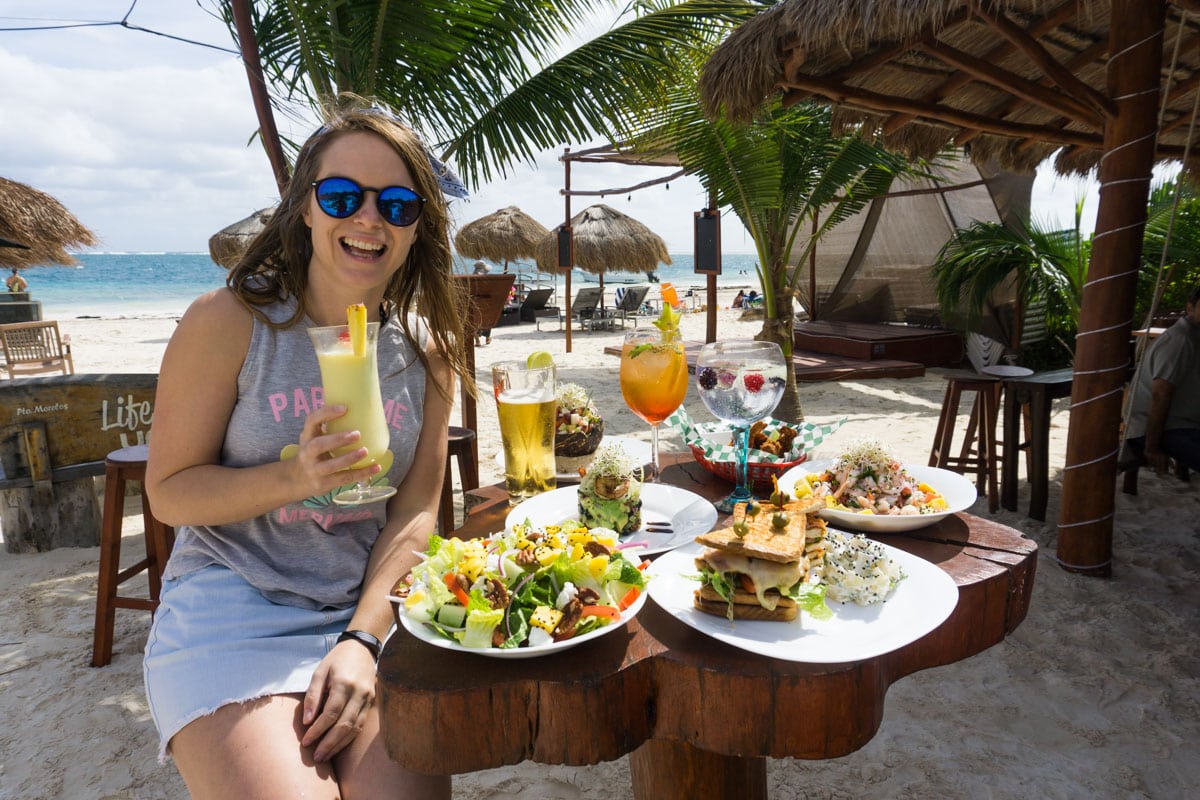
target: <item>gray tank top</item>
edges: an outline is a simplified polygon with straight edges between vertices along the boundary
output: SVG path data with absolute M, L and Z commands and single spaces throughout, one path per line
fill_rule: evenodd
M 385 520 L 386 500 L 362 506 L 338 506 L 328 495 L 290 504 L 251 520 L 219 526 L 181 526 L 164 577 L 175 578 L 216 563 L 230 568 L 274 602 L 312 609 L 345 608 L 357 603 L 368 556 Z M 222 447 L 221 465 L 234 467 L 252 466 L 277 460 L 286 444 L 298 443 L 306 415 L 321 404 L 321 377 L 314 349 L 306 331 L 307 318 L 292 328 L 276 330 L 255 319 L 247 356 L 238 377 L 238 395 Z M 393 315 L 379 332 L 378 361 L 383 401 L 391 432 L 392 465 L 387 474 L 387 483 L 397 487 L 409 470 L 422 424 L 426 371 Z M 281 322 L 293 313 L 292 301 L 269 306 L 264 312 L 272 321 Z M 413 320 L 424 348 L 426 331 Z

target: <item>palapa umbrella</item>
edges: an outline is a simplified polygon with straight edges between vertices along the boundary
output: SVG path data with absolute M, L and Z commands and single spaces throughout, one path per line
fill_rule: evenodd
M 240 259 L 252 240 L 261 232 L 276 209 L 273 207 L 257 211 L 245 218 L 228 226 L 209 238 L 209 255 L 215 263 L 228 269 L 233 268 Z
M 641 222 L 604 204 L 597 204 L 580 211 L 571 220 L 574 266 L 599 276 L 601 288 L 605 272 L 647 273 L 655 270 L 659 264 L 672 264 L 665 241 Z M 539 269 L 551 271 L 557 268 L 558 257 L 557 236 L 552 233 L 544 237 L 537 250 Z
M 94 234 L 83 225 L 55 198 L 24 184 L 0 177 L 0 237 L 9 240 L 0 251 L 0 266 L 23 268 L 42 265 L 75 265 L 77 260 L 67 252 L 67 247 L 89 247 L 95 244 Z
M 811 100 L 835 106 L 835 124 L 881 137 L 889 147 L 914 155 L 931 155 L 949 144 L 966 147 L 977 164 L 991 160 L 1013 170 L 1030 170 L 1055 151 L 1058 172 L 1083 173 L 1096 166 L 1101 187 L 1094 243 L 1081 305 L 1058 535 L 1058 561 L 1066 570 L 1110 576 L 1119 430 L 1147 197 L 1154 162 L 1181 162 L 1196 172 L 1195 129 L 1200 56 L 1194 45 L 1198 0 L 989 0 L 784 0 L 737 27 L 707 61 L 699 84 L 705 110 L 747 121 L 758 111 L 765 98 L 781 90 L 785 104 Z
M 503 264 L 504 272 L 508 272 L 508 261 L 536 257 L 537 247 L 549 232 L 544 226 L 515 206 L 509 206 L 464 225 L 455 237 L 455 247 L 459 254 L 467 258 L 486 259 Z

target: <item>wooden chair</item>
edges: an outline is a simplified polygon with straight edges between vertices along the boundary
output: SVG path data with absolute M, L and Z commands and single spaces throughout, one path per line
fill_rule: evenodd
M 947 385 L 928 465 L 962 473 L 975 472 L 978 491 L 986 493 L 990 512 L 998 511 L 1000 501 L 998 483 L 999 462 L 996 432 L 1001 382 L 997 379 L 968 373 L 946 375 Z M 957 417 L 963 393 L 974 393 L 975 397 L 967 430 L 958 455 L 951 454 Z
M 74 374 L 69 338 L 65 340 L 60 335 L 57 321 L 40 321 L 5 324 L 0 325 L 0 345 L 9 379 L 22 375 L 60 371 L 65 375 Z
M 450 425 L 448 436 L 448 448 L 438 516 L 438 524 L 441 536 L 446 537 L 456 528 L 453 501 L 453 478 L 451 468 L 452 459 L 457 459 L 459 473 L 465 500 L 465 492 L 479 488 L 478 464 L 475 455 L 476 450 L 475 445 L 476 435 L 473 430 Z
M 102 521 L 92 664 L 96 668 L 111 663 L 116 608 L 154 611 L 159 603 L 162 575 L 174 541 L 174 529 L 162 523 L 154 515 L 143 487 L 141 495 L 145 532 L 146 557 L 124 569 L 120 569 L 123 514 L 127 481 L 144 481 L 147 461 L 147 445 L 137 445 L 113 451 L 106 459 L 103 521 Z M 119 586 L 142 572 L 146 572 L 149 586 L 149 598 L 118 596 Z

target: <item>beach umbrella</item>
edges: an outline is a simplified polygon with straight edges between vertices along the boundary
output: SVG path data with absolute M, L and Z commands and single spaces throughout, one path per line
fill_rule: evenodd
M 255 211 L 251 215 L 228 226 L 209 238 L 209 255 L 215 263 L 228 269 L 233 268 L 240 259 L 252 240 L 261 232 L 274 212 L 275 207 Z
M 455 246 L 458 253 L 466 258 L 490 260 L 504 265 L 504 271 L 508 272 L 508 262 L 512 260 L 536 258 L 538 244 L 550 233 L 545 227 L 515 206 L 508 206 L 464 225 L 455 236 Z
M 0 177 L 0 236 L 7 240 L 6 246 L 0 249 L 0 266 L 7 268 L 23 268 L 42 265 L 75 265 L 77 260 L 67 252 L 67 247 L 89 247 L 95 244 L 94 234 L 82 224 L 54 197 L 21 183 Z
M 595 204 L 579 212 L 571 220 L 574 266 L 600 277 L 600 283 L 603 288 L 603 276 L 608 272 L 645 273 L 654 271 L 660 263 L 671 264 L 672 260 L 663 239 L 641 222 L 604 204 Z M 539 270 L 548 271 L 556 270 L 558 261 L 557 235 L 552 233 L 542 239 L 537 251 Z
M 948 146 L 966 148 L 976 164 L 991 162 L 1014 171 L 1029 171 L 1056 152 L 1055 168 L 1063 174 L 1083 174 L 1096 167 L 1101 189 L 1093 247 L 1081 303 L 1057 544 L 1059 564 L 1068 571 L 1110 576 L 1118 446 L 1141 245 L 1154 163 L 1186 161 L 1185 170 L 1196 173 L 1195 130 L 1200 52 L 1193 46 L 1198 0 L 1071 0 L 1059 4 L 1028 0 L 783 0 L 734 29 L 706 62 L 700 81 L 701 101 L 707 113 L 742 120 L 753 118 L 767 97 L 782 93 L 783 104 L 810 101 L 834 105 L 835 125 L 880 137 L 889 148 L 912 155 L 932 156 Z

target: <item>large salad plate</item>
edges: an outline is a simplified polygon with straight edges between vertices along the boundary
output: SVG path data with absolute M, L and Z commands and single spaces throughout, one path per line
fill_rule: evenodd
M 646 483 L 642 487 L 642 526 L 639 530 L 620 536 L 622 543 L 642 542 L 639 552 L 644 555 L 656 555 L 692 542 L 696 536 L 710 531 L 717 520 L 717 512 L 712 502 L 692 492 L 671 485 Z M 505 520 L 506 530 L 527 520 L 535 527 L 560 524 L 566 520 L 579 520 L 578 486 L 570 486 L 556 489 L 525 500 L 510 511 Z M 670 532 L 655 532 L 656 523 L 669 525 Z
M 389 595 L 389 599 L 397 608 L 397 617 L 404 628 L 412 635 L 434 646 L 449 650 L 502 659 L 523 659 L 555 654 L 620 629 L 642 609 L 648 595 L 644 590 L 631 605 L 621 615 L 620 619 L 585 634 L 562 641 L 536 646 L 506 649 L 498 648 L 468 648 L 443 636 L 428 625 L 409 617 L 405 612 L 402 598 Z
M 940 468 L 905 464 L 902 468 L 919 481 L 928 484 L 945 498 L 948 506 L 946 511 L 913 515 L 892 515 L 872 514 L 829 508 L 820 509 L 819 513 L 822 518 L 842 528 L 858 531 L 877 533 L 894 533 L 914 530 L 931 525 L 953 514 L 970 508 L 978 498 L 975 485 L 961 474 Z M 834 467 L 835 459 L 824 459 L 806 462 L 785 472 L 778 480 L 779 487 L 791 494 L 796 481 L 811 473 L 819 473 Z
M 701 633 L 735 647 L 772 658 L 805 663 L 846 663 L 872 658 L 903 647 L 937 628 L 953 612 L 958 600 L 958 587 L 950 576 L 936 565 L 899 549 L 881 543 L 888 556 L 898 563 L 906 576 L 884 603 L 870 606 L 829 602 L 833 617 L 820 621 L 803 612 L 792 622 L 733 620 L 708 614 L 693 608 L 693 593 L 699 586 L 694 558 L 704 550 L 700 545 L 681 548 L 660 556 L 649 568 L 648 594 L 665 611 Z

